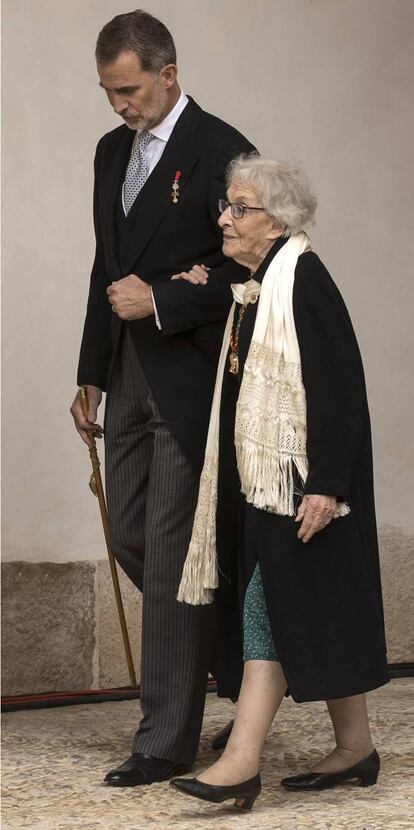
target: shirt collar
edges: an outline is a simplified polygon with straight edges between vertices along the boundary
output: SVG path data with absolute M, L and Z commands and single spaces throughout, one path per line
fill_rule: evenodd
M 152 128 L 149 132 L 156 138 L 166 142 L 168 141 L 179 117 L 188 103 L 188 97 L 181 91 L 180 97 L 175 106 L 159 124 Z

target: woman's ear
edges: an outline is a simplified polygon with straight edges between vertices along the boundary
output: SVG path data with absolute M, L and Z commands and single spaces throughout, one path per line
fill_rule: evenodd
M 268 233 L 268 238 L 274 240 L 275 240 L 280 237 L 284 233 L 285 233 L 287 226 L 283 226 L 277 225 L 274 221 L 269 232 Z

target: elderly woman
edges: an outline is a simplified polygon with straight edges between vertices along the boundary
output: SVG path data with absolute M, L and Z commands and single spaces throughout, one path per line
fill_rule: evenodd
M 347 308 L 330 275 L 310 245 L 304 229 L 311 224 L 317 203 L 303 174 L 296 166 L 255 157 L 238 157 L 229 168 L 227 198 L 219 201 L 224 254 L 250 269 L 250 281 L 233 286 L 234 302 L 226 329 L 219 367 L 192 539 L 177 599 L 194 604 L 211 602 L 214 594 L 229 621 L 230 593 L 238 583 L 242 608 L 244 673 L 235 722 L 226 748 L 219 760 L 195 779 L 175 779 L 170 783 L 183 793 L 216 803 L 235 797 L 237 806 L 249 809 L 260 792 L 259 764 L 264 740 L 286 692 L 297 702 L 326 700 L 337 746 L 308 772 L 281 781 L 289 789 L 322 789 L 349 780 L 364 786 L 376 784 L 380 761 L 371 741 L 364 693 L 388 682 L 374 505 L 370 427 L 362 363 Z M 233 627 L 226 623 L 220 633 L 220 647 L 229 664 L 237 649 Z M 199 265 L 180 277 L 202 284 L 209 278 L 206 269 Z M 232 545 L 237 536 L 239 551 L 238 577 Z

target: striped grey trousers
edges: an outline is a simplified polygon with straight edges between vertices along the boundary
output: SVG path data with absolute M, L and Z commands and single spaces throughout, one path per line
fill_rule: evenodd
M 127 325 L 107 396 L 105 424 L 106 488 L 112 550 L 119 564 L 143 594 L 141 681 L 141 699 L 142 718 L 133 742 L 133 751 L 188 764 L 193 763 L 197 750 L 203 715 L 212 636 L 212 615 L 210 606 L 191 607 L 177 602 L 176 595 L 190 538 L 198 491 L 198 479 L 160 414 L 142 370 Z

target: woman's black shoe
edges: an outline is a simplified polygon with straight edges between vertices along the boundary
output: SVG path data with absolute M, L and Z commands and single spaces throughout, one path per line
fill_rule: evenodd
M 235 798 L 235 806 L 239 807 L 245 810 L 250 810 L 261 791 L 261 784 L 260 773 L 253 778 L 245 782 L 236 785 L 224 786 L 210 785 L 199 781 L 195 778 L 188 779 L 182 778 L 178 778 L 170 780 L 170 785 L 185 794 L 204 800 L 215 803 L 220 803 L 228 799 Z
M 282 785 L 291 790 L 320 790 L 333 787 L 345 781 L 355 779 L 359 779 L 359 786 L 364 787 L 371 786 L 376 784 L 380 768 L 380 757 L 375 749 L 369 756 L 350 767 L 342 771 L 326 773 L 317 772 L 313 773 L 312 772 L 286 778 L 281 781 Z

